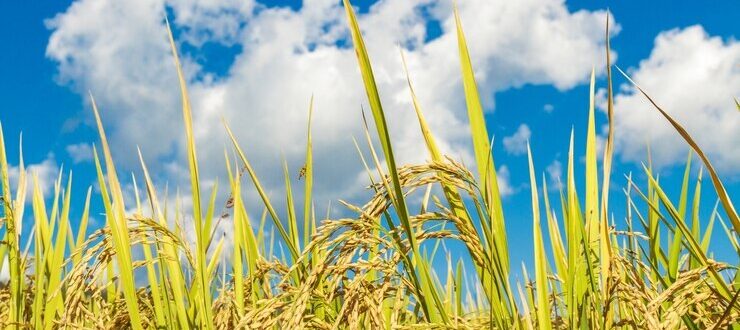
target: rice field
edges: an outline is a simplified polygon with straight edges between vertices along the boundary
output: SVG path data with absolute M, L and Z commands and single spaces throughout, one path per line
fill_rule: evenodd
M 521 234 L 533 248 L 533 268 L 517 270 L 512 262 L 494 157 L 460 18 L 455 12 L 460 66 L 475 161 L 470 168 L 439 150 L 409 78 L 408 86 L 430 161 L 402 166 L 395 161 L 393 143 L 358 23 L 349 1 L 345 0 L 346 16 L 370 108 L 362 141 L 355 142 L 371 183 L 372 198 L 359 205 L 341 202 L 355 216 L 333 220 L 317 214 L 312 206 L 313 166 L 310 115 L 305 140 L 306 159 L 300 174 L 303 187 L 291 187 L 287 168 L 285 197 L 278 204 L 271 200 L 227 122 L 224 130 L 233 143 L 234 162 L 227 153 L 228 198 L 219 201 L 217 191 L 205 191 L 200 178 L 189 97 L 172 35 L 170 39 L 182 97 L 182 125 L 187 139 L 190 185 L 192 208 L 168 205 L 148 171 L 145 159 L 139 155 L 143 177 L 135 178 L 135 198 L 126 200 L 103 126 L 104 119 L 91 98 L 99 136 L 94 158 L 106 222 L 102 229 L 88 233 L 91 189 L 84 205 L 71 206 L 72 175 L 57 180 L 52 198 L 45 198 L 37 177 L 26 173 L 22 164 L 17 186 L 11 186 L 3 136 L 0 127 L 0 181 L 2 201 L 0 261 L 7 257 L 10 281 L 0 285 L 0 325 L 8 329 L 501 329 L 740 329 L 740 273 L 735 265 L 711 259 L 710 236 L 717 230 L 739 256 L 740 218 L 717 172 L 691 136 L 643 90 L 636 87 L 694 152 L 688 157 L 679 196 L 668 196 L 646 156 L 643 181 L 613 180 L 612 163 L 614 142 L 612 88 L 612 65 L 607 65 L 607 95 L 608 135 L 602 152 L 598 152 L 595 118 L 595 79 L 592 73 L 584 155 L 576 155 L 571 134 L 566 177 L 559 192 L 552 193 L 528 149 L 533 232 Z M 699 215 L 701 189 L 716 195 L 718 203 L 708 220 Z M 448 252 L 439 245 L 455 241 L 463 247 L 472 269 L 460 261 L 453 263 Z M 610 205 L 611 181 L 623 182 L 627 205 Z M 233 226 L 233 245 L 215 234 L 216 223 L 224 218 Z M 264 205 L 248 211 L 243 195 L 245 189 L 255 189 Z M 32 239 L 20 240 L 20 222 L 33 225 Z M 70 208 L 85 209 L 76 229 L 71 226 Z M 702 166 L 696 180 L 690 180 L 696 157 Z M 576 173 L 574 163 L 584 156 L 585 171 Z M 276 237 L 265 237 L 265 225 L 276 228 Z M 285 257 L 279 258 L 274 250 L 277 243 L 285 247 Z M 622 209 L 626 219 L 612 219 L 613 209 Z M 422 201 L 418 213 L 409 206 L 411 199 Z M 195 232 L 195 244 L 189 244 L 184 232 Z M 446 260 L 446 268 L 432 266 L 436 259 Z M 302 193 L 303 205 L 295 205 L 294 196 Z M 178 219 L 194 219 L 187 229 Z M 265 209 L 260 219 L 249 218 Z M 27 181 L 34 189 L 27 195 Z

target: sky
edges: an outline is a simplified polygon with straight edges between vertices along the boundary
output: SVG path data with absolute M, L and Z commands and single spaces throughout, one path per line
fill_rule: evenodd
M 172 0 L 78 0 L 66 1 L 0 2 L 0 115 L 11 164 L 17 167 L 21 132 L 25 165 L 38 175 L 48 197 L 60 167 L 74 170 L 73 214 L 80 214 L 86 191 L 96 180 L 90 147 L 98 141 L 88 95 L 93 94 L 100 109 L 121 177 L 141 174 L 136 151 L 139 146 L 159 188 L 178 186 L 187 191 L 187 165 L 178 87 L 163 18 L 169 17 L 182 57 L 190 91 L 202 176 L 207 192 L 213 183 L 226 181 L 224 155 L 227 142 L 221 119 L 229 123 L 273 199 L 283 199 L 282 159 L 286 160 L 295 180 L 303 162 L 309 99 L 316 98 L 313 127 L 317 210 L 341 198 L 361 204 L 368 196 L 367 179 L 351 138 L 362 138 L 361 108 L 367 104 L 340 1 Z M 740 199 L 740 118 L 732 99 L 740 96 L 740 45 L 736 20 L 740 5 L 738 1 L 653 1 L 649 2 L 528 0 L 522 1 L 458 0 L 458 4 L 482 98 L 502 189 L 513 262 L 531 260 L 531 212 L 525 143 L 531 142 L 536 170 L 544 174 L 549 185 L 555 188 L 566 167 L 569 136 L 573 128 L 577 155 L 583 155 L 588 107 L 588 79 L 593 67 L 597 76 L 598 130 L 602 140 L 605 135 L 605 20 L 610 9 L 613 64 L 624 70 L 695 137 L 725 181 L 732 199 Z M 400 164 L 417 163 L 427 160 L 398 51 L 407 56 L 410 74 L 427 120 L 445 153 L 470 165 L 474 164 L 459 69 L 451 0 L 384 0 L 355 2 Z M 617 225 L 623 224 L 625 174 L 631 172 L 644 184 L 641 167 L 650 146 L 653 163 L 671 195 L 677 200 L 688 148 L 673 131 L 615 70 L 615 164 L 612 177 L 612 209 Z M 706 179 L 701 213 L 706 220 L 716 199 Z M 719 229 L 715 231 L 717 258 L 734 258 Z M 103 225 L 99 196 L 93 195 L 93 227 Z M 258 215 L 262 209 L 253 190 L 247 190 L 250 212 Z M 347 215 L 335 206 L 333 216 Z M 575 170 L 584 170 L 579 157 Z

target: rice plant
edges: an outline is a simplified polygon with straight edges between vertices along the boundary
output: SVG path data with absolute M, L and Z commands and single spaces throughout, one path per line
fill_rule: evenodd
M 190 101 L 171 32 L 170 41 L 178 75 L 187 148 L 192 208 L 168 205 L 149 174 L 145 159 L 139 154 L 143 178 L 132 178 L 135 198 L 126 200 L 95 100 L 90 96 L 100 140 L 94 158 L 105 216 L 105 227 L 89 234 L 90 189 L 76 233 L 70 224 L 72 173 L 58 176 L 51 199 L 46 199 L 35 175 L 27 175 L 21 158 L 17 187 L 11 187 L 3 137 L 0 126 L 0 180 L 2 201 L 0 260 L 7 256 L 10 282 L 0 285 L 0 324 L 5 328 L 202 329 L 427 329 L 431 328 L 478 329 L 610 329 L 738 329 L 740 321 L 740 274 L 735 266 L 711 259 L 710 238 L 718 221 L 731 245 L 740 256 L 740 219 L 728 194 L 710 161 L 688 133 L 634 82 L 635 86 L 676 131 L 703 163 L 695 182 L 690 181 L 692 155 L 688 157 L 679 198 L 666 194 L 649 162 L 643 168 L 647 182 L 634 182 L 631 173 L 623 178 L 627 205 L 610 205 L 612 168 L 614 136 L 612 90 L 607 21 L 606 57 L 608 134 L 602 154 L 597 154 L 595 115 L 595 76 L 591 76 L 584 173 L 575 173 L 575 140 L 571 134 L 566 181 L 554 197 L 539 173 L 528 146 L 534 269 L 521 269 L 522 279 L 515 279 L 493 153 L 460 18 L 455 10 L 460 67 L 475 159 L 474 171 L 440 151 L 418 101 L 408 72 L 408 86 L 430 161 L 421 164 L 397 165 L 392 140 L 358 22 L 348 0 L 344 0 L 349 27 L 376 132 L 365 122 L 365 147 L 354 141 L 371 183 L 372 198 L 360 205 L 341 202 L 353 216 L 340 219 L 318 218 L 312 202 L 313 166 L 311 127 L 313 101 L 309 104 L 302 189 L 293 188 L 285 167 L 285 212 L 278 212 L 229 126 L 224 124 L 234 149 L 225 152 L 228 199 L 219 201 L 216 187 L 203 199 Z M 709 219 L 699 217 L 700 194 L 706 174 L 719 200 Z M 473 269 L 466 269 L 462 260 L 453 265 L 449 252 L 439 254 L 439 244 L 459 242 Z M 227 217 L 233 226 L 233 251 L 224 251 L 224 238 L 215 235 L 215 222 Z M 253 186 L 264 205 L 248 212 L 243 195 L 245 186 Z M 609 207 L 624 207 L 626 230 L 618 230 Z M 33 223 L 32 237 L 23 243 L 19 235 L 22 223 Z M 25 212 L 28 180 L 33 183 L 30 215 Z M 264 232 L 268 217 L 278 234 L 267 239 Z M 411 196 L 421 196 L 420 212 L 410 209 Z M 294 204 L 294 190 L 303 191 L 303 206 Z M 281 258 L 273 251 L 277 241 L 288 250 Z M 431 266 L 438 258 L 447 258 L 447 269 Z M 263 210 L 258 229 L 250 216 Z M 195 245 L 189 244 L 184 232 L 195 232 Z M 577 188 L 576 177 L 584 178 L 585 186 Z M 179 219 L 192 218 L 187 228 Z M 134 257 L 134 248 L 141 251 L 142 258 Z M 373 137 L 381 143 L 376 151 Z

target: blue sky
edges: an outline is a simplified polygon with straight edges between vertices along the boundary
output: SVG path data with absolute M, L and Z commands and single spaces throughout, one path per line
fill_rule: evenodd
M 616 65 L 628 71 L 704 144 L 735 200 L 740 199 L 740 119 L 731 100 L 740 96 L 740 46 L 736 20 L 740 5 L 737 1 L 688 2 L 560 1 L 541 0 L 518 4 L 461 0 L 461 13 L 486 105 L 489 132 L 495 136 L 494 154 L 508 190 L 504 205 L 511 238 L 513 261 L 530 259 L 531 214 L 526 157 L 521 152 L 522 141 L 531 140 L 536 168 L 555 184 L 559 166 L 564 173 L 571 126 L 575 129 L 577 155 L 583 154 L 588 104 L 587 78 L 592 66 L 597 66 L 597 88 L 603 88 L 603 11 L 609 7 L 616 23 L 612 40 Z M 0 114 L 11 163 L 17 164 L 19 132 L 23 132 L 23 149 L 26 165 L 35 164 L 48 184 L 59 165 L 74 169 L 73 202 L 79 215 L 86 189 L 95 179 L 88 148 L 97 141 L 86 93 L 90 89 L 99 102 L 121 171 L 138 173 L 134 149 L 139 144 L 160 185 L 183 183 L 182 133 L 174 76 L 161 23 L 163 1 L 133 1 L 125 5 L 84 0 L 18 3 L 0 2 Z M 366 103 L 349 46 L 339 1 L 312 0 L 303 7 L 299 1 L 220 1 L 208 6 L 189 1 L 166 2 L 190 80 L 200 147 L 205 180 L 224 179 L 222 116 L 232 123 L 275 198 L 281 197 L 280 159 L 285 157 L 293 170 L 300 168 L 305 115 L 311 93 L 317 97 L 317 204 L 342 197 L 360 202 L 363 198 L 360 164 L 350 138 L 359 132 L 359 106 Z M 411 75 L 433 129 L 450 155 L 470 160 L 455 50 L 449 42 L 449 1 L 388 1 L 377 4 L 373 1 L 355 1 L 374 64 L 401 158 L 410 162 L 425 159 L 411 114 L 396 45 L 403 45 L 410 60 Z M 623 220 L 623 173 L 639 173 L 646 140 L 651 142 L 663 181 L 676 199 L 687 149 L 652 114 L 644 100 L 631 94 L 622 77 L 614 76 L 619 120 L 616 131 L 618 143 L 611 204 L 618 225 Z M 718 226 L 715 230 L 718 258 L 733 258 Z M 703 214 L 707 217 L 716 197 L 705 179 Z M 596 119 L 603 126 L 606 117 L 599 111 Z M 254 202 L 255 214 L 262 210 Z

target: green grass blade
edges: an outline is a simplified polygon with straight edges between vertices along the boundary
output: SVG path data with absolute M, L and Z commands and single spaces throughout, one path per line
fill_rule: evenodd
M 695 240 L 700 240 L 700 220 L 699 215 L 701 196 L 701 185 L 703 173 L 703 168 L 700 168 L 696 181 L 694 190 L 694 194 L 692 204 L 692 212 L 691 217 L 692 221 L 691 226 L 691 231 L 693 236 Z M 698 264 L 692 256 L 689 263 L 691 269 L 698 267 Z
M 94 148 L 96 167 L 108 225 L 110 226 L 116 252 L 116 261 L 119 267 L 119 273 L 124 296 L 132 327 L 134 330 L 143 329 L 143 324 L 139 311 L 134 279 L 128 231 L 124 208 L 123 194 L 117 176 L 116 171 L 100 116 L 94 99 L 90 96 L 105 159 L 106 171 L 104 175 L 97 154 Z M 105 181 L 107 176 L 110 192 L 109 196 Z
M 252 180 L 255 187 L 273 220 L 274 224 L 288 248 L 293 260 L 298 260 L 299 256 L 299 249 L 293 243 L 293 241 L 288 233 L 285 229 L 272 204 L 247 158 L 238 143 L 229 126 L 224 122 L 226 131 L 234 146 L 240 159 L 244 165 L 244 167 Z
M 468 51 L 467 45 L 458 11 L 455 6 L 454 12 L 463 84 L 476 162 L 479 174 L 479 179 L 483 185 L 483 189 L 492 219 L 493 239 L 499 248 L 495 251 L 499 263 L 507 275 L 509 271 L 508 248 L 504 218 L 494 161 L 491 152 L 491 147 L 485 121 L 472 66 Z
M 343 0 L 359 65 L 378 134 L 384 152 L 388 170 L 393 186 L 392 199 L 399 219 L 411 245 L 412 255 L 416 263 L 421 279 L 420 283 L 423 296 L 432 300 L 435 304 L 428 304 L 424 303 L 427 317 L 434 322 L 450 323 L 441 303 L 426 262 L 419 253 L 416 241 L 416 235 L 411 226 L 407 209 L 398 175 L 397 168 L 391 145 L 391 141 L 381 103 L 369 59 L 354 12 L 348 0 Z M 414 274 L 416 270 L 409 268 L 409 273 Z
M 311 217 L 312 205 L 313 175 L 313 159 L 311 127 L 314 107 L 313 105 L 314 101 L 312 95 L 309 106 L 309 112 L 307 128 L 306 149 L 305 163 L 301 173 L 304 181 L 304 209 L 303 218 L 304 224 L 303 229 L 304 233 L 303 238 L 303 243 L 305 247 L 309 244 L 311 235 L 311 224 L 312 222 Z
M 291 184 L 291 179 L 288 168 L 287 162 L 284 159 L 283 164 L 283 170 L 286 193 L 286 209 L 288 225 L 288 231 L 289 237 L 292 241 L 292 244 L 300 250 L 300 242 L 298 230 L 298 220 L 296 215 Z
M 681 231 L 676 231 L 674 234 L 669 251 L 668 258 L 668 277 L 671 282 L 675 281 L 678 275 L 679 262 L 681 251 L 683 237 Z M 683 178 L 683 182 L 680 196 L 678 213 L 679 215 L 679 220 L 685 223 L 689 185 L 689 178 L 691 166 L 691 153 L 689 153 L 686 164 Z
M 551 211 L 548 193 L 548 188 L 546 179 L 543 173 L 542 181 L 543 185 L 542 191 L 545 205 L 545 209 L 551 248 L 557 273 L 562 278 L 567 278 L 567 260 L 566 253 L 559 227 L 553 211 Z
M 49 221 L 47 214 L 42 192 L 39 186 L 38 174 L 34 172 L 33 178 L 32 205 L 36 229 L 34 233 L 35 234 L 34 247 L 35 265 L 34 270 L 35 280 L 34 285 L 36 289 L 34 293 L 31 318 L 32 318 L 32 323 L 35 329 L 39 329 L 44 328 L 44 304 L 47 293 L 47 286 L 48 278 L 46 274 L 49 270 L 47 266 L 47 262 L 50 249 L 44 235 L 48 227 Z
M 19 244 L 19 233 L 16 228 L 20 221 L 14 216 L 13 203 L 11 192 L 9 177 L 9 167 L 6 156 L 2 126 L 0 123 L 0 183 L 2 183 L 2 201 L 4 221 L 6 230 L 5 239 L 7 243 L 7 251 L 10 277 L 9 281 L 10 291 L 10 308 L 8 317 L 9 323 L 13 324 L 9 329 L 17 329 L 20 322 L 23 311 L 23 305 L 22 282 L 24 277 L 21 272 L 21 262 Z
M 188 328 L 192 326 L 186 308 L 185 285 L 185 281 L 177 252 L 169 237 L 163 236 L 163 241 L 162 248 L 157 251 L 163 261 L 169 283 L 168 287 L 171 292 L 173 300 L 174 308 L 180 328 Z M 164 213 L 160 206 L 156 191 L 140 150 L 138 150 L 139 159 L 145 180 L 146 188 L 153 216 L 162 226 L 167 227 L 166 216 L 166 203 L 164 207 Z
M 542 329 L 547 330 L 552 328 L 550 310 L 547 270 L 547 258 L 545 251 L 540 221 L 540 214 L 538 192 L 531 152 L 528 143 L 527 146 L 531 191 L 533 218 L 533 232 L 534 258 L 536 278 L 537 304 L 537 314 L 538 329 Z
M 191 187 L 193 216 L 196 234 L 196 248 L 197 252 L 195 273 L 198 280 L 198 290 L 197 294 L 200 298 L 197 304 L 199 306 L 200 326 L 205 329 L 209 329 L 213 328 L 213 320 L 211 306 L 211 302 L 210 284 L 208 280 L 206 255 L 207 251 L 207 245 L 204 233 L 210 233 L 210 228 L 205 228 L 202 216 L 199 171 L 193 131 L 191 108 L 184 76 L 181 67 L 178 54 L 169 24 L 167 21 L 167 29 L 172 53 L 178 77 L 181 94 L 182 110 L 186 134 Z
M 653 176 L 649 174 L 647 168 L 643 168 L 648 174 L 648 178 L 654 185 L 656 194 L 660 201 L 666 208 L 669 214 L 674 221 L 676 228 L 682 232 L 687 246 L 689 250 L 700 262 L 702 266 L 709 266 L 709 260 L 702 250 L 698 242 L 694 239 L 685 223 L 680 218 L 678 212 Z M 730 291 L 726 284 L 714 267 L 709 267 L 708 271 L 720 294 L 725 298 L 729 298 L 730 294 Z M 651 204 L 651 207 L 657 209 L 656 204 Z
M 88 187 L 83 212 L 78 226 L 78 230 L 76 236 L 76 240 L 75 247 L 81 247 L 87 237 L 87 233 L 86 233 L 89 220 L 90 199 L 92 191 L 92 187 Z M 81 254 L 75 254 L 73 257 L 73 267 L 77 265 L 80 261 L 82 256 Z
M 51 257 L 49 266 L 48 283 L 48 292 L 50 296 L 46 303 L 44 314 L 44 323 L 46 329 L 51 329 L 54 324 L 54 320 L 57 313 L 61 314 L 64 309 L 61 291 L 61 281 L 67 241 L 65 238 L 69 229 L 69 216 L 71 192 L 72 176 L 71 171 L 68 178 L 67 188 L 63 192 L 63 205 L 53 249 L 51 252 Z
M 715 204 L 713 211 L 703 235 L 701 239 L 701 247 L 704 253 L 708 253 L 709 243 L 710 245 L 711 238 L 713 231 L 714 224 L 718 214 L 717 209 L 719 205 L 719 199 Z M 730 235 L 729 237 L 732 242 L 734 237 L 734 236 Z M 740 254 L 740 249 L 736 249 Z M 699 263 L 698 259 L 696 263 Z M 699 239 L 698 237 L 695 239 Z
M 599 237 L 599 226 L 598 187 L 597 160 L 596 154 L 595 113 L 595 71 L 592 69 L 591 73 L 590 84 L 588 125 L 587 134 L 586 147 L 585 198 L 585 218 L 588 237 L 588 247 L 592 249 L 596 250 Z
M 242 246 L 244 245 L 242 241 L 243 236 L 239 234 L 244 231 L 243 218 L 240 213 L 236 208 L 240 202 L 241 196 L 239 176 L 233 174 L 229 165 L 229 160 L 227 156 L 226 160 L 227 170 L 231 184 L 231 188 L 233 203 L 235 209 L 233 217 L 234 230 L 232 246 L 233 248 L 231 266 L 232 266 L 233 288 L 235 299 L 236 314 L 241 317 L 245 311 L 245 304 L 244 283 Z
M 401 56 L 414 108 L 426 146 L 432 160 L 438 162 L 444 161 L 443 157 L 438 147 L 435 139 L 422 112 L 419 102 L 413 87 L 403 51 L 401 51 Z M 478 233 L 477 227 L 474 225 L 458 191 L 452 184 L 443 180 L 441 183 L 443 192 L 452 212 L 466 223 Z M 478 273 L 485 293 L 490 302 L 492 298 L 492 271 L 481 268 L 484 265 L 476 265 L 476 270 Z M 490 226 L 485 221 L 481 221 L 481 225 L 484 229 L 484 233 L 490 233 Z M 490 238 L 484 234 L 484 239 L 480 239 L 479 233 L 479 240 L 488 243 Z M 486 256 L 485 259 L 490 261 L 490 256 Z
M 673 127 L 679 134 L 700 157 L 710 175 L 715 189 L 735 231 L 740 233 L 740 219 L 727 191 L 711 163 L 707 157 L 687 131 L 675 120 L 667 113 L 638 85 L 625 73 L 617 67 L 617 68 L 638 90 L 653 106 Z
M 490 301 L 493 305 L 492 312 L 496 305 L 504 305 L 508 314 L 506 323 L 512 322 L 516 319 L 517 307 L 513 300 L 514 294 L 510 286 L 508 277 L 510 268 L 507 235 L 496 171 L 485 120 L 465 37 L 457 7 L 454 5 L 454 14 L 456 25 L 456 31 L 464 92 L 474 149 L 475 157 L 479 175 L 479 180 L 482 184 L 488 214 L 490 218 L 490 225 L 483 225 L 484 231 L 487 226 L 491 229 L 491 235 L 488 240 L 492 260 L 496 269 L 496 289 L 503 297 L 499 299 L 491 299 Z M 507 323 L 500 326 L 509 326 Z

